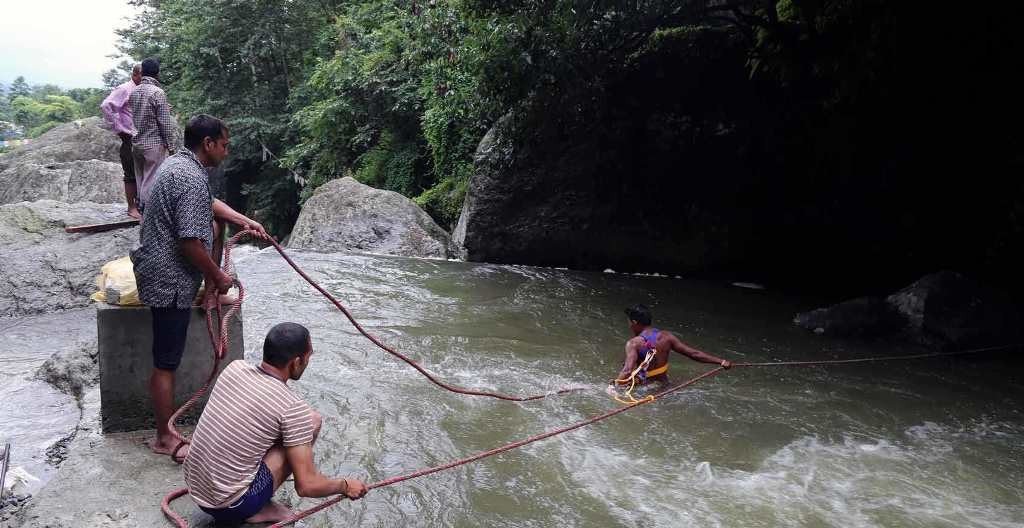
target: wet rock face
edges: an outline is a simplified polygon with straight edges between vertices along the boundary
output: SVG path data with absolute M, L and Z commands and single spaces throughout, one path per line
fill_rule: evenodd
M 531 136 L 530 132 L 516 131 L 516 117 L 510 114 L 500 119 L 481 141 L 474 156 L 474 168 L 457 225 L 452 233 L 457 255 L 469 261 L 563 267 L 596 270 L 611 268 L 622 271 L 659 272 L 693 272 L 719 269 L 735 257 L 733 245 L 743 246 L 737 233 L 686 184 L 687 178 L 708 180 L 701 169 L 686 170 L 686 177 L 668 175 L 639 166 L 623 166 L 623 159 L 612 153 L 612 145 L 623 143 L 616 134 L 603 132 L 566 139 L 515 139 L 519 135 Z
M 115 203 L 124 201 L 123 171 L 119 163 L 97 160 L 77 160 L 66 162 L 58 162 L 45 164 L 25 163 L 10 168 L 0 173 L 0 204 L 49 199 L 67 202 L 78 202 Z
M 289 247 L 322 251 L 358 251 L 391 255 L 444 258 L 448 256 L 449 235 L 412 201 L 396 192 L 375 189 L 360 183 L 349 176 L 322 185 L 303 207 L 289 240 Z
M 816 333 L 833 336 L 885 337 L 897 335 L 922 345 L 945 349 L 1018 343 L 1024 336 L 1021 331 L 1022 315 L 1007 297 L 998 292 L 993 291 L 958 273 L 944 271 L 928 275 L 897 292 L 884 298 L 864 297 L 798 314 L 793 321 L 797 326 Z
M 50 200 L 0 205 L 0 284 L 0 316 L 26 315 L 88 305 L 91 301 L 87 298 L 95 289 L 94 281 L 104 263 L 126 255 L 138 240 L 139 227 L 93 234 L 69 234 L 64 232 L 65 226 L 110 222 L 125 219 L 124 206 L 120 204 L 98 204 L 87 202 L 69 204 Z

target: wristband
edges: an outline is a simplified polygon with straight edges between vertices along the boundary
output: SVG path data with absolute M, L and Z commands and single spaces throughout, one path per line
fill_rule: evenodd
M 344 484 L 344 490 L 341 491 L 342 494 L 346 494 L 349 490 L 349 485 L 347 479 L 348 478 L 342 478 L 341 480 Z

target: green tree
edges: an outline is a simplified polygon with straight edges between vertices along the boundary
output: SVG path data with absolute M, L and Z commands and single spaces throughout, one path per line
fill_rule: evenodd
M 25 128 L 27 137 L 36 137 L 62 123 L 68 122 L 79 117 L 81 110 L 81 105 L 70 97 L 63 95 L 45 95 L 40 99 L 24 96 L 15 97 L 11 102 L 15 123 Z
M 16 97 L 23 96 L 28 96 L 32 94 L 32 90 L 23 76 L 18 76 L 11 84 L 8 89 L 9 98 L 12 100 Z
M 232 156 L 225 169 L 230 181 L 242 181 L 243 187 L 227 197 L 234 205 L 251 212 L 273 232 L 279 235 L 286 234 L 297 216 L 300 176 L 278 164 L 277 157 L 291 143 L 289 123 L 291 116 L 288 105 L 293 89 L 301 84 L 307 71 L 324 50 L 321 45 L 340 0 L 324 0 L 317 2 L 282 2 L 274 0 L 229 0 L 222 2 L 194 0 L 151 0 L 136 2 L 144 8 L 130 26 L 120 32 L 122 53 L 133 58 L 157 57 L 161 62 L 161 80 L 176 110 L 182 117 L 202 112 L 225 118 L 232 133 Z

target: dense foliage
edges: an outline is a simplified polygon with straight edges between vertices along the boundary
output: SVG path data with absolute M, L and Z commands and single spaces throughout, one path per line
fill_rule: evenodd
M 0 84 L 0 138 L 34 138 L 62 123 L 100 114 L 99 105 L 109 92 L 107 89 L 81 88 L 66 90 L 51 84 L 30 86 L 24 77 L 19 76 L 7 88 Z
M 234 155 L 226 171 L 236 185 L 228 198 L 261 219 L 278 235 L 287 234 L 302 202 L 321 184 L 344 175 L 415 198 L 441 225 L 449 228 L 457 221 L 478 142 L 505 115 L 514 129 L 511 163 L 549 163 L 552 170 L 584 168 L 609 194 L 656 188 L 659 196 L 686 195 L 685 208 L 663 207 L 664 225 L 685 225 L 691 232 L 665 235 L 727 239 L 737 258 L 715 265 L 801 277 L 818 265 L 823 278 L 832 270 L 859 270 L 900 282 L 937 267 L 1010 272 L 1023 234 L 1021 184 L 1001 176 L 1019 171 L 1020 136 L 1000 125 L 1018 119 L 1018 85 L 1008 81 L 1017 52 L 1011 19 L 992 11 L 971 12 L 963 26 L 957 12 L 881 0 L 645 0 L 634 2 L 565 0 L 336 0 L 287 2 L 267 0 L 134 0 L 147 8 L 121 35 L 126 56 L 161 58 L 165 85 L 181 117 L 202 111 L 225 117 L 231 125 Z M 963 198 L 976 204 L 969 215 L 951 216 L 945 212 Z M 970 174 L 970 184 L 946 185 L 952 176 Z M 955 37 L 940 32 L 957 27 Z

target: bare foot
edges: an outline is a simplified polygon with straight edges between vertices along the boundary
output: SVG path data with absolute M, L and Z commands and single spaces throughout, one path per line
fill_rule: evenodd
M 180 448 L 174 448 L 178 451 L 172 455 L 175 462 L 179 464 L 183 464 L 188 455 L 190 448 L 189 444 L 185 441 Z
M 275 523 L 283 521 L 292 517 L 294 512 L 288 508 L 271 500 L 258 512 L 244 521 L 247 523 Z
M 129 208 L 128 211 L 128 215 L 133 218 L 140 221 L 142 220 L 142 216 L 140 212 L 137 208 Z
M 237 300 L 237 295 L 229 293 L 227 294 L 220 294 L 218 300 L 220 305 L 229 305 L 234 304 Z
M 154 453 L 164 455 L 171 455 L 173 451 L 179 443 L 177 439 L 172 436 L 165 436 L 167 437 L 158 436 L 158 437 L 148 440 L 147 444 Z

